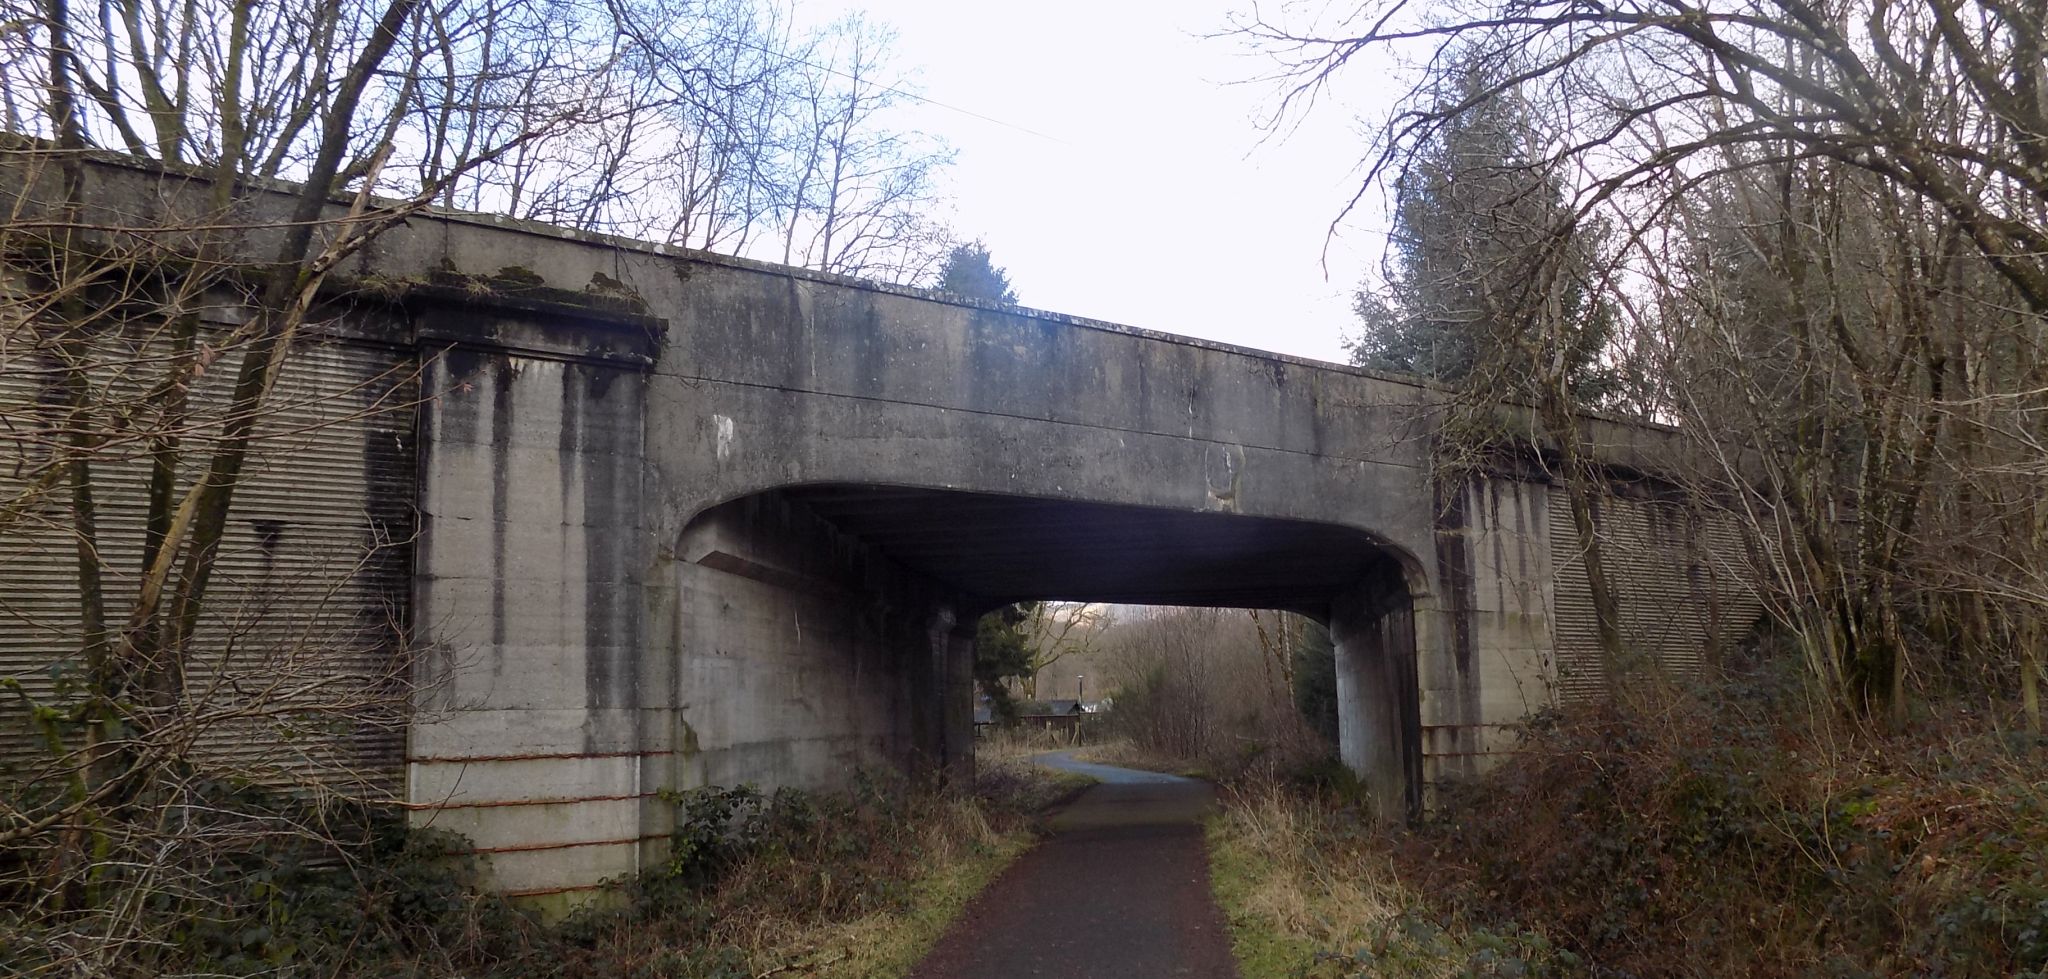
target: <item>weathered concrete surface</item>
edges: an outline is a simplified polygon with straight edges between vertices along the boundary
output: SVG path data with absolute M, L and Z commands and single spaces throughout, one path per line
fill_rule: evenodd
M 489 219 L 437 215 L 392 229 L 343 265 L 336 303 L 414 350 L 424 375 L 414 633 L 431 647 L 409 749 L 409 794 L 421 822 L 463 830 L 488 854 L 499 885 L 526 894 L 576 894 L 660 858 L 673 807 L 661 795 L 713 781 L 830 786 L 865 765 L 967 763 L 969 641 L 973 616 L 1002 600 L 1060 598 L 1294 608 L 1330 621 L 1337 639 L 1344 757 L 1365 775 L 1385 816 L 1414 809 L 1438 779 L 1474 770 L 1511 744 L 1514 723 L 1558 696 L 1558 650 L 1584 647 L 1582 572 L 1559 547 L 1559 490 L 1534 473 L 1437 484 L 1427 467 L 1442 390 L 1408 379 L 1031 310 L 1005 308 L 669 248 Z M 198 211 L 204 188 L 187 179 L 110 164 L 91 171 L 96 217 L 135 229 Z M 1586 418 L 1596 457 L 1622 475 L 1682 465 L 1682 447 L 1662 429 Z M 1647 578 L 1686 561 L 1667 544 L 1630 567 Z M 1739 614 L 1682 633 L 1697 648 Z M 1697 561 L 1666 578 L 1697 580 Z M 1650 505 L 1615 499 L 1609 514 Z
M 881 761 L 938 765 L 968 761 L 970 748 L 944 739 L 947 706 L 966 697 L 963 685 L 971 680 L 971 621 L 955 613 L 957 599 L 846 536 L 798 505 L 772 496 L 748 498 L 716 508 L 689 526 L 675 560 L 662 565 L 673 576 L 675 653 L 674 716 L 678 787 L 718 784 L 820 785 L 836 782 L 853 766 Z
M 551 892 L 565 874 L 581 879 L 635 871 L 646 778 L 643 723 L 658 688 L 646 683 L 644 585 L 650 554 L 642 504 L 644 377 L 635 369 L 456 346 L 427 361 L 424 387 L 433 393 L 422 422 L 421 534 L 413 595 L 416 626 L 437 648 L 424 662 L 409 759 L 408 794 L 424 823 L 463 833 L 490 858 L 498 884 L 513 892 Z

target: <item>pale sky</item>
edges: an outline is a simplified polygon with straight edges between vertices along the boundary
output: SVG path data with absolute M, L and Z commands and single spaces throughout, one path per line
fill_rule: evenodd
M 1235 40 L 1199 37 L 1222 28 L 1235 4 L 1221 0 L 1049 0 L 1015 5 L 937 0 L 799 0 L 800 18 L 830 20 L 847 10 L 863 10 L 897 30 L 895 60 L 926 97 L 1006 124 L 923 103 L 911 109 L 901 123 L 942 137 L 959 151 L 947 179 L 955 210 L 949 221 L 963 238 L 983 237 L 1026 305 L 1324 360 L 1344 360 L 1339 335 L 1352 324 L 1349 295 L 1369 265 L 1376 268 L 1383 234 L 1376 205 L 1329 249 L 1327 279 L 1323 266 L 1326 228 L 1356 188 L 1356 167 L 1364 146 L 1359 118 L 1373 111 L 1371 86 L 1346 105 L 1326 104 L 1286 140 L 1265 142 L 1255 120 L 1274 104 L 1270 85 L 1229 85 L 1263 70 Z

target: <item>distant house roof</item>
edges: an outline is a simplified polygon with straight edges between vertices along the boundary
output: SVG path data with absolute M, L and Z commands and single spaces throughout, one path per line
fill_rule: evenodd
M 1080 701 L 1073 699 L 1052 699 L 1039 702 L 1043 709 L 1034 712 L 1035 716 L 1053 715 L 1054 716 L 1084 713 L 1083 705 Z

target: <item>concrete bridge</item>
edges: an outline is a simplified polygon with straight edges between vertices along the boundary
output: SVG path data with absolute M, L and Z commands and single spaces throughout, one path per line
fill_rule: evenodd
M 364 733 L 354 751 L 404 772 L 402 794 L 419 822 L 468 834 L 508 892 L 569 896 L 659 859 L 674 811 L 661 793 L 709 783 L 832 786 L 863 765 L 971 766 L 971 640 L 976 616 L 1005 602 L 1045 599 L 1291 609 L 1328 622 L 1337 642 L 1342 751 L 1390 817 L 1420 806 L 1429 786 L 1512 748 L 1515 726 L 1530 712 L 1599 687 L 1591 605 L 1559 490 L 1536 469 L 1447 483 L 1431 478 L 1431 445 L 1444 392 L 1408 379 L 1037 311 L 983 304 L 726 258 L 475 217 L 416 218 L 352 260 L 327 339 L 304 345 L 292 369 L 306 390 L 345 402 L 379 371 L 416 387 L 418 408 L 335 422 L 320 438 L 333 452 L 257 467 L 230 541 L 274 549 L 343 518 L 324 546 L 411 540 L 402 557 L 349 572 L 397 576 L 361 591 L 363 607 L 405 606 L 394 635 L 422 651 L 417 698 L 401 743 Z M 1681 672 L 1755 617 L 1727 586 L 1729 539 L 1637 489 L 1671 457 L 1669 432 L 1588 417 L 1586 427 L 1618 490 L 1601 508 L 1631 636 Z M 100 199 L 132 220 L 161 211 L 182 192 L 109 171 Z M 36 644 L 0 621 L 0 665 L 25 671 Z M 0 592 L 28 591 L 35 564 L 0 569 Z M 330 456 L 333 480 L 306 475 Z

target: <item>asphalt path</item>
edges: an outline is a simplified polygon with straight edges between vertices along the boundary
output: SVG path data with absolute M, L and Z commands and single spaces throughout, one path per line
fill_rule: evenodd
M 1159 977 L 1237 979 L 1225 922 L 1212 897 L 1201 820 L 1214 803 L 1210 785 L 1199 780 L 1076 761 L 1066 751 L 1035 756 L 1036 762 L 1100 779 L 1050 819 L 1051 836 L 1021 858 L 976 898 L 912 974 L 913 979 L 1132 979 Z

